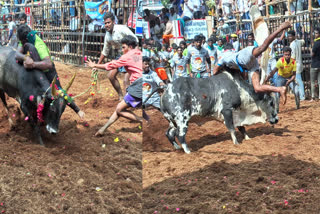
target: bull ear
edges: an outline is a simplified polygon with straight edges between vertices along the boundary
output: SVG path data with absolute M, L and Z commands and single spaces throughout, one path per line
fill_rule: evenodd
M 51 87 L 51 93 L 53 97 L 55 97 L 57 93 L 56 90 L 55 86 L 57 78 L 56 76 L 55 76 L 52 82 Z
M 76 76 L 76 73 L 74 73 L 74 74 L 70 81 L 67 85 L 65 89 L 65 90 L 67 93 L 69 89 L 73 83 Z

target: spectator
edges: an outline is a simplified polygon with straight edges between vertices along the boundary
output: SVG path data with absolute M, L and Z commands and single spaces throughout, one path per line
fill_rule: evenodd
M 26 24 L 27 19 L 27 15 L 25 13 L 21 13 L 23 14 L 20 14 L 19 19 L 19 24 L 21 25 Z
M 215 40 L 211 37 L 210 37 L 207 42 L 207 50 L 210 58 L 211 64 L 211 75 L 213 74 L 212 71 L 214 67 L 215 66 L 218 59 L 217 50 L 217 48 L 213 45 L 215 42 Z
M 186 56 L 187 52 L 185 52 L 186 48 L 187 48 L 187 44 L 186 41 L 182 40 L 184 41 L 180 41 L 179 46 L 180 47 L 182 48 L 183 52 L 183 56 Z
M 236 52 L 240 51 L 240 44 L 238 40 L 237 41 L 238 38 L 236 34 L 231 34 L 231 38 L 233 47 L 235 51 Z
M 164 24 L 160 22 L 160 18 L 158 16 L 155 21 L 154 32 L 155 36 L 154 39 L 159 42 L 162 43 L 162 39 L 163 33 L 165 29 L 165 25 Z
M 107 12 L 104 16 L 104 20 L 106 31 L 104 42 L 104 46 L 99 59 L 98 64 L 102 64 L 103 61 L 106 56 L 109 56 L 110 53 L 109 53 L 111 49 L 116 50 L 116 59 L 119 59 L 121 54 L 120 53 L 121 41 L 125 36 L 129 35 L 133 36 L 136 40 L 137 42 L 139 41 L 137 38 L 128 27 L 121 25 L 116 25 L 115 22 L 115 18 L 112 12 Z M 114 88 L 117 92 L 119 96 L 119 100 L 123 100 L 123 93 L 120 86 L 118 79 L 117 80 L 118 69 L 113 69 L 109 72 L 108 77 L 109 79 Z M 124 88 L 126 89 L 129 85 L 128 79 L 128 75 L 125 75 L 124 84 Z
M 183 13 L 181 16 L 183 20 L 183 21 L 187 21 L 192 19 L 193 17 L 194 8 L 193 4 L 191 0 L 185 0 L 184 4 L 184 8 Z
M 302 50 L 302 46 L 305 44 L 304 40 L 297 40 L 295 37 L 295 31 L 292 30 L 288 32 L 288 39 L 290 43 L 290 47 L 292 50 L 292 55 L 291 57 L 296 60 L 297 65 L 296 74 L 296 80 L 298 83 L 299 93 L 300 97 L 300 101 L 306 100 L 305 99 L 304 84 L 302 80 L 302 76 L 301 75 L 303 71 Z
M 217 33 L 220 37 L 225 36 L 228 34 L 229 25 L 226 23 L 225 23 L 223 18 L 219 19 L 219 25 L 217 29 Z
M 224 50 L 224 39 L 221 37 L 220 36 L 217 42 L 217 55 L 219 59 L 221 54 Z
M 167 50 L 171 50 L 170 49 L 168 44 L 163 44 L 162 47 L 161 53 L 165 58 L 165 59 L 169 60 L 170 56 L 170 52 Z
M 177 53 L 177 49 L 178 47 L 176 43 L 172 43 L 171 48 L 172 46 L 172 49 L 170 53 L 169 58 L 173 58 Z
M 207 50 L 202 47 L 202 38 L 200 35 L 196 35 L 194 39 L 195 43 L 195 46 L 190 48 L 188 51 L 187 58 L 186 56 L 187 68 L 189 73 L 191 77 L 196 78 L 206 78 L 211 76 L 211 63 L 209 55 Z M 192 69 L 191 71 L 190 65 L 191 63 Z
M 300 104 L 299 97 L 299 91 L 298 87 L 295 82 L 296 69 L 297 64 L 296 64 L 294 59 L 291 58 L 291 48 L 286 46 L 283 50 L 284 56 L 277 61 L 276 67 L 268 76 L 266 80 L 267 81 L 278 71 L 278 75 L 275 81 L 275 86 L 277 87 L 286 86 L 284 87 L 290 86 L 295 95 L 297 109 L 298 109 Z M 279 102 L 277 102 L 277 110 L 279 113 Z M 279 96 L 278 92 L 276 96 Z
M 8 19 L 9 25 L 8 24 L 9 34 L 8 40 L 7 42 L 11 47 L 16 48 L 17 48 L 18 43 L 16 35 L 16 28 L 17 28 L 15 23 L 12 19 L 12 15 L 8 15 Z
M 292 0 L 290 3 L 290 10 L 293 15 L 296 11 L 298 12 L 303 10 L 303 0 Z
M 280 43 L 283 39 L 285 35 L 285 34 L 284 30 L 280 38 L 276 38 L 269 46 L 270 51 L 269 53 L 269 57 L 267 71 L 267 75 L 269 75 L 276 67 L 277 62 L 276 57 L 276 45 Z M 277 73 L 276 73 L 270 78 L 271 80 L 270 82 L 273 84 L 275 84 L 275 81 L 277 77 Z
M 150 69 L 150 58 L 144 56 L 142 65 L 143 71 L 143 82 L 142 93 L 143 103 L 147 99 L 150 94 L 155 90 L 157 86 L 161 86 L 165 85 L 162 80 L 158 77 L 157 73 Z M 160 95 L 156 91 L 148 100 L 144 105 L 146 106 L 144 107 L 153 106 L 159 110 L 160 110 Z
M 220 0 L 220 4 L 222 4 L 223 12 L 224 17 L 230 19 L 232 19 L 233 18 L 232 13 L 232 0 Z
M 145 40 L 142 47 L 142 52 L 143 56 L 151 57 L 151 45 L 150 45 L 148 40 Z
M 145 15 L 144 20 L 150 22 L 151 20 L 155 20 L 157 17 L 155 15 L 151 14 L 149 9 L 145 9 L 144 11 Z
M 169 20 L 172 21 L 177 20 L 177 15 L 174 8 L 175 7 L 171 7 L 170 9 Z
M 171 21 L 170 22 L 168 16 L 165 16 L 164 19 L 164 23 L 166 27 L 164 32 L 163 35 L 163 41 L 164 43 L 168 43 L 169 45 L 169 39 L 173 37 L 173 25 Z
M 256 42 L 254 38 L 254 34 L 252 33 L 250 33 L 247 38 L 248 42 L 252 42 L 253 44 L 253 46 L 258 47 L 258 43 Z
M 318 99 L 320 99 L 320 28 L 316 28 L 314 31 L 314 36 L 315 38 L 313 47 L 311 51 L 311 57 L 312 57 L 310 73 L 311 87 L 311 95 L 313 101 L 315 98 L 315 82 L 317 79 L 318 87 L 318 91 L 319 89 L 318 95 Z
M 172 58 L 170 66 L 171 66 L 172 71 L 173 81 L 180 77 L 187 77 L 189 76 L 187 72 L 186 63 L 186 58 L 187 57 L 183 56 L 183 51 L 182 47 L 178 47 L 177 52 L 177 54 Z
M 193 16 L 194 19 L 201 19 L 202 17 L 202 7 L 201 9 L 202 5 L 201 0 L 193 0 L 194 11 Z
M 241 18 L 245 20 L 250 20 L 250 16 L 249 12 L 251 5 L 251 1 L 243 0 L 238 0 L 238 7 L 239 11 L 242 15 L 242 17 Z M 244 27 L 245 30 L 249 30 L 251 29 L 250 24 L 250 22 L 245 22 Z
M 157 44 L 153 46 L 153 52 L 154 54 L 152 56 L 154 69 L 156 73 L 157 73 L 161 80 L 162 80 L 167 83 L 168 81 L 169 79 L 170 81 L 171 76 L 167 74 L 166 67 L 167 60 L 166 58 L 161 52 L 162 47 L 161 44 Z
M 265 7 L 266 9 L 265 0 L 258 0 L 258 4 L 260 12 L 262 16 L 265 16 L 266 14 Z

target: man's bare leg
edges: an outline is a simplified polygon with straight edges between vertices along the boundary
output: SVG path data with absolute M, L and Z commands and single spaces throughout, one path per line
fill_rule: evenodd
M 259 93 L 260 92 L 275 92 L 280 93 L 280 95 L 283 100 L 283 106 L 286 102 L 286 98 L 287 99 L 286 95 L 287 89 L 285 86 L 281 87 L 277 87 L 269 85 L 260 85 L 260 76 L 258 72 L 259 71 L 257 71 L 253 73 L 252 78 L 252 82 L 255 92 Z
M 122 116 L 128 119 L 139 122 L 142 122 L 142 118 L 139 117 L 130 111 L 124 110 L 131 106 L 126 104 L 124 100 L 123 100 L 117 105 L 116 110 L 111 116 L 105 125 L 99 129 L 99 130 L 95 135 L 95 136 L 99 136 L 103 135 L 104 131 L 115 122 L 117 121 L 120 116 Z
M 120 84 L 117 78 L 118 71 L 116 70 L 118 69 L 114 69 L 109 72 L 108 77 L 111 83 L 118 94 L 119 96 L 119 100 L 122 100 L 123 99 L 123 95 Z

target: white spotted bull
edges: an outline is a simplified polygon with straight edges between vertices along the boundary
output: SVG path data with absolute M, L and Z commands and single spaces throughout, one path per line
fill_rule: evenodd
M 228 72 L 224 72 L 211 78 L 200 79 L 192 78 L 180 78 L 168 85 L 167 89 L 161 98 L 161 111 L 166 119 L 170 122 L 166 135 L 171 143 L 177 150 L 181 148 L 176 142 L 176 137 L 180 142 L 185 153 L 190 153 L 186 143 L 185 137 L 188 129 L 188 122 L 192 116 L 212 117 L 217 120 L 224 121 L 226 126 L 231 134 L 231 137 L 234 144 L 239 144 L 235 134 L 237 128 L 243 134 L 245 139 L 250 139 L 247 134 L 244 126 L 264 122 L 268 119 L 271 124 L 278 123 L 278 118 L 276 108 L 276 98 L 274 94 L 260 93 L 256 93 L 252 87 L 237 74 L 232 75 Z M 214 131 L 214 126 L 211 130 Z

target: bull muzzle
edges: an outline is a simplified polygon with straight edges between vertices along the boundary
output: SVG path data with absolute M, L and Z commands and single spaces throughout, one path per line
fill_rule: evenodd
M 276 116 L 269 119 L 270 124 L 277 124 L 279 120 L 278 116 Z
M 59 130 L 54 128 L 49 125 L 46 126 L 47 131 L 51 134 L 56 134 L 60 131 Z

